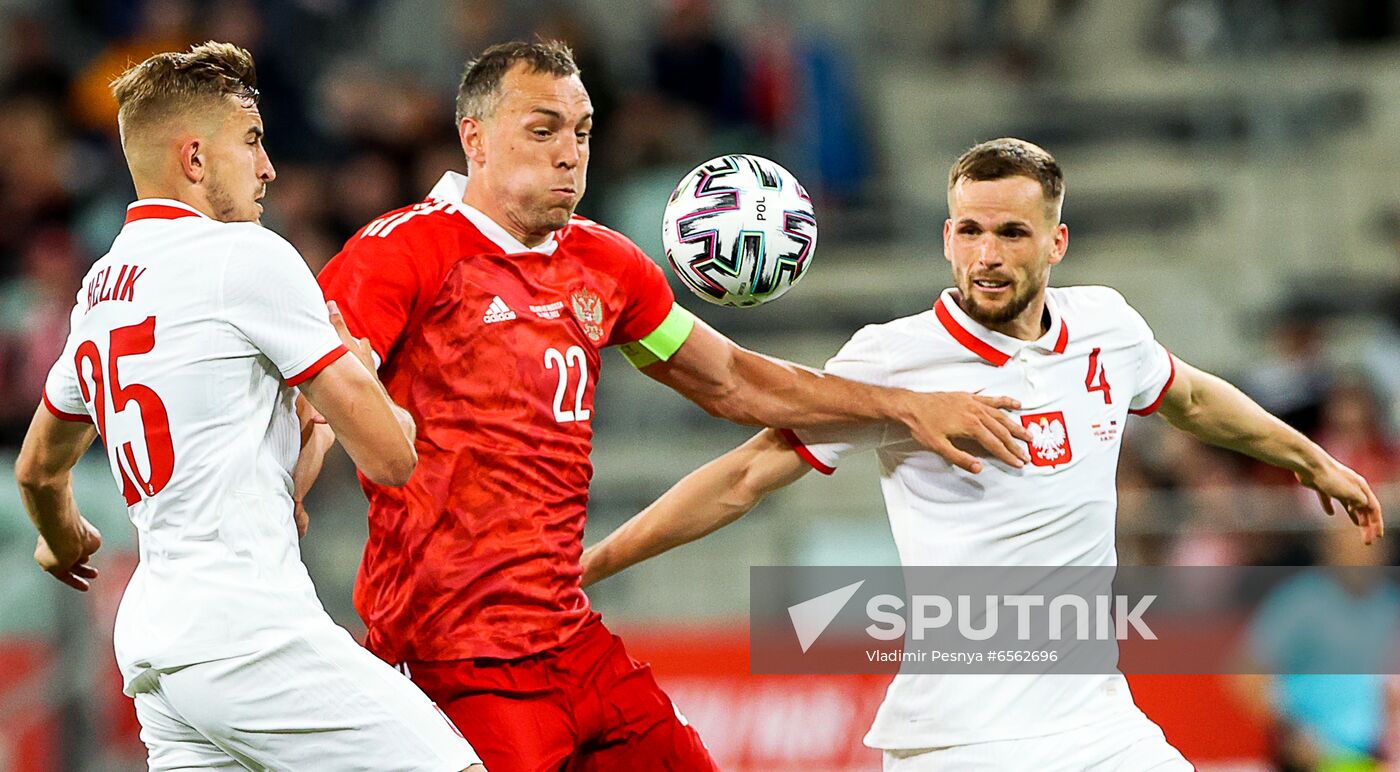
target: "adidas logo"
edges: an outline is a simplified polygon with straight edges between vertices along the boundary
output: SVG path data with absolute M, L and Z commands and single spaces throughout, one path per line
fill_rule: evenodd
M 516 319 L 516 313 L 504 302 L 500 296 L 494 296 L 485 313 L 483 319 L 484 323 L 492 323 Z

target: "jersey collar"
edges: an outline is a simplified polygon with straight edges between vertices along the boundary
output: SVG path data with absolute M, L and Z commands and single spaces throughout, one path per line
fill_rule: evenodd
M 186 203 L 171 199 L 155 198 L 139 199 L 127 206 L 125 225 L 139 220 L 158 219 L 168 220 L 190 217 L 210 218 Z
M 1051 319 L 1049 329 L 1042 337 L 1034 341 L 1025 341 L 990 330 L 973 320 L 960 307 L 954 297 L 954 289 L 950 288 L 943 291 L 934 307 L 935 315 L 943 327 L 958 343 L 994 366 L 1003 366 L 1021 349 L 1032 348 L 1055 354 L 1063 354 L 1068 344 L 1068 328 L 1051 293 L 1046 293 L 1046 307 Z
M 468 182 L 468 176 L 448 170 L 430 192 L 429 197 L 446 203 L 448 208 L 466 217 L 482 235 L 508 254 L 530 252 L 536 252 L 546 255 L 552 255 L 558 247 L 557 232 L 552 234 L 542 243 L 534 247 L 527 247 L 511 235 L 501 226 L 486 214 L 463 202 Z

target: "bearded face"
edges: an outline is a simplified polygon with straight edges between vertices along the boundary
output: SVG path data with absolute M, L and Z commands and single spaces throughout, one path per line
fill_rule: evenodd
M 1066 226 L 1055 222 L 1054 209 L 1036 180 L 1020 176 L 988 181 L 959 180 L 950 193 L 950 217 L 944 227 L 944 252 L 952 267 L 961 307 L 971 318 L 986 327 L 1018 338 L 1033 339 L 1042 334 L 1041 319 L 1050 267 L 1062 260 L 1068 237 Z
M 1046 277 L 1012 277 L 1009 272 L 976 274 L 966 274 L 954 278 L 959 291 L 962 309 L 975 321 L 990 329 L 1005 325 L 1021 317 L 1047 286 Z

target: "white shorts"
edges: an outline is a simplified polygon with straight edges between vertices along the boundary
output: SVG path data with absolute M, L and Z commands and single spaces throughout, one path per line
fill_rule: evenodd
M 948 770 L 975 772 L 1012 772 L 1020 769 L 1029 772 L 1110 772 L 1189 772 L 1195 769 L 1166 739 L 1161 729 L 1139 710 L 1134 709 L 1122 716 L 1071 730 L 1039 737 L 979 743 L 941 748 L 884 751 L 884 772 L 930 772 Z
M 481 760 L 443 713 L 409 679 L 356 643 L 347 632 L 327 622 L 280 645 L 254 654 L 154 672 L 140 678 L 134 699 L 151 770 L 214 769 L 298 771 L 304 770 L 410 770 L 426 772 L 458 772 Z

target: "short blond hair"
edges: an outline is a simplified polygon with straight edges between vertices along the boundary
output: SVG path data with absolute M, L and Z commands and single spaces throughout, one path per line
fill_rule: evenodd
M 154 55 L 142 62 L 129 68 L 111 82 L 111 89 L 118 105 L 118 121 L 124 137 L 131 128 L 150 124 L 187 110 L 204 107 L 231 96 L 253 103 L 257 103 L 256 73 L 252 55 L 246 50 L 233 44 L 209 41 L 183 52 L 166 52 Z

